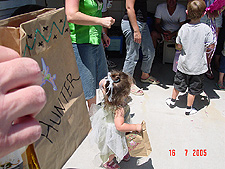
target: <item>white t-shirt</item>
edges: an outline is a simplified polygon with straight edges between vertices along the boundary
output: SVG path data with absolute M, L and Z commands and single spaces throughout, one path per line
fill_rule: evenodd
M 184 22 L 186 19 L 186 10 L 185 6 L 182 5 L 177 3 L 176 9 L 172 15 L 169 14 L 167 7 L 167 3 L 162 3 L 157 6 L 155 14 L 155 17 L 161 19 L 162 29 L 166 31 L 170 31 L 172 32 L 177 31 L 180 27 L 180 22 Z
M 199 75 L 204 73 L 208 70 L 206 52 L 206 47 L 214 42 L 213 37 L 212 29 L 207 25 L 203 23 L 193 24 L 186 23 L 179 29 L 176 41 L 177 44 L 181 44 L 182 46 L 181 54 L 179 56 L 178 64 L 177 69 L 183 73 L 190 75 Z

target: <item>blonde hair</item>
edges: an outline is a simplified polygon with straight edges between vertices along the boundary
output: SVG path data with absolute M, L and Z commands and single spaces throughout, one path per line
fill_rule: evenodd
M 109 87 L 110 83 L 110 81 L 108 80 L 106 81 L 105 86 L 105 91 L 104 100 L 105 107 L 115 106 L 115 108 L 122 106 L 122 105 L 124 102 L 124 96 L 128 96 L 130 93 L 131 88 L 132 80 L 127 74 L 121 71 L 113 70 L 112 72 L 111 70 L 111 75 L 110 75 L 113 82 L 112 87 L 112 88 Z M 111 93 L 112 91 L 112 95 Z M 110 96 L 110 100 L 109 98 Z
M 202 0 L 192 0 L 194 1 L 190 1 L 187 6 L 187 8 L 188 14 L 187 14 L 189 19 L 193 19 L 194 20 L 199 19 L 203 16 L 205 12 L 206 6 L 205 2 Z

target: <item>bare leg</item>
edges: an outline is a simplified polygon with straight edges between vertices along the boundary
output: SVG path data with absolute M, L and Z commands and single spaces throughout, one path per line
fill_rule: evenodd
M 192 95 L 188 93 L 187 100 L 187 108 L 185 114 L 186 115 L 192 115 L 198 112 L 195 108 L 192 107 L 195 97 L 195 95 Z
M 178 97 L 179 91 L 174 88 L 172 94 L 172 99 L 176 99 L 177 95 Z
M 141 80 L 142 79 L 147 79 L 149 76 L 149 74 L 147 73 L 142 72 Z
M 179 91 L 174 88 L 173 89 L 172 95 L 172 99 L 170 98 L 166 99 L 166 103 L 170 108 L 174 108 L 175 107 L 176 97 L 178 96 L 179 92 Z
M 219 69 L 220 63 L 219 64 L 220 59 L 220 55 L 214 55 L 215 61 L 214 59 L 215 63 L 215 68 L 218 69 Z
M 188 93 L 187 102 L 187 106 L 190 106 L 190 108 L 193 104 L 195 97 L 195 95 L 192 95 Z
M 224 73 L 220 72 L 219 73 L 219 77 L 218 84 L 224 85 L 223 84 L 223 80 L 224 82 L 223 78 L 224 80 Z

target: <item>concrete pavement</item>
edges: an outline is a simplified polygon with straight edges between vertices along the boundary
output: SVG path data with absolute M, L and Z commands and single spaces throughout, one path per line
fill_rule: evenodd
M 131 94 L 132 100 L 129 104 L 131 108 L 132 119 L 134 123 L 139 123 L 144 119 L 146 122 L 150 141 L 153 150 L 149 157 L 141 158 L 133 158 L 128 162 L 120 162 L 121 169 L 204 169 L 225 169 L 225 122 L 225 91 L 218 90 L 215 85 L 217 78 L 214 80 L 205 79 L 205 92 L 195 98 L 194 106 L 198 111 L 196 115 L 187 116 L 184 114 L 186 105 L 186 94 L 182 93 L 178 96 L 175 108 L 171 109 L 165 104 L 165 100 L 169 97 L 171 97 L 174 72 L 172 72 L 172 64 L 161 64 L 159 61 L 153 64 L 152 74 L 161 81 L 161 85 L 156 85 L 144 84 L 139 81 L 140 74 L 136 73 L 135 77 L 138 86 L 144 89 L 144 96 L 135 96 Z M 101 168 L 101 161 L 99 157 L 99 152 L 97 147 L 87 136 L 86 138 L 63 167 L 63 169 L 76 169 L 97 169 Z M 113 61 L 121 62 L 116 60 Z

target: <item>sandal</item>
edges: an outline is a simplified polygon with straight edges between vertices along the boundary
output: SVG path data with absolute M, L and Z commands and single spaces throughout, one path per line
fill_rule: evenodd
M 135 85 L 133 84 L 131 87 L 131 92 L 129 92 L 137 96 L 140 96 L 144 95 L 144 94 L 143 90 L 142 90 Z
M 141 82 L 148 83 L 150 83 L 156 85 L 160 83 L 157 79 L 152 76 L 150 76 L 146 79 L 141 79 Z
M 225 87 L 222 85 L 224 84 L 216 83 L 217 88 L 220 90 L 225 90 Z
M 120 166 L 112 160 L 113 161 L 107 162 L 104 164 L 103 165 L 104 168 L 109 169 L 120 169 Z
M 130 160 L 130 156 L 129 152 L 124 156 L 123 161 L 128 162 Z

